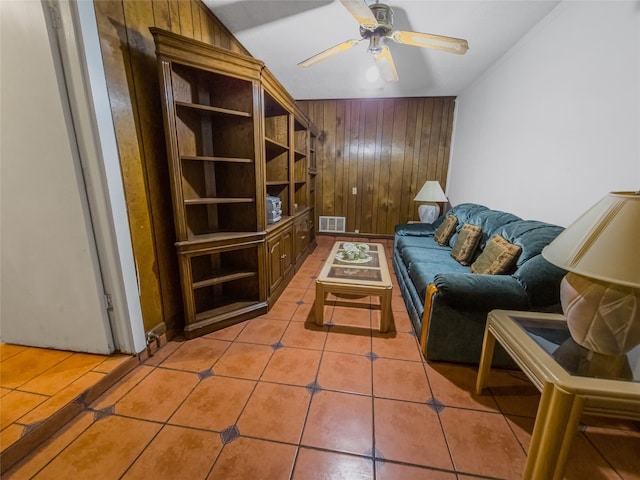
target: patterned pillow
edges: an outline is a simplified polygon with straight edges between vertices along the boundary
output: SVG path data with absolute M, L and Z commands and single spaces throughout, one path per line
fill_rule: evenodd
M 456 217 L 452 215 L 448 215 L 445 219 L 440 225 L 435 232 L 434 239 L 439 245 L 443 246 L 447 245 L 450 239 L 454 232 L 458 222 Z
M 475 251 L 478 245 L 482 235 L 482 231 L 480 226 L 465 223 L 460 231 L 451 251 L 451 256 L 457 260 L 461 265 L 469 265 L 473 257 Z
M 513 266 L 522 251 L 521 247 L 510 243 L 497 233 L 489 241 L 480 255 L 470 267 L 471 273 L 486 274 L 504 274 Z

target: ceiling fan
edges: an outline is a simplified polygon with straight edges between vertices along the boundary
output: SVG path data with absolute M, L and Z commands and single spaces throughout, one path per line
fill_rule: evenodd
M 368 51 L 373 55 L 381 76 L 386 82 L 391 83 L 398 80 L 398 74 L 389 48 L 384 42 L 389 39 L 402 44 L 434 49 L 457 54 L 464 54 L 468 49 L 468 42 L 463 39 L 416 32 L 393 30 L 393 10 L 386 4 L 378 3 L 367 5 L 365 0 L 340 0 L 341 2 L 360 24 L 360 34 L 362 38 L 348 40 L 323 51 L 299 63 L 298 67 L 307 67 L 332 56 L 345 51 L 365 40 L 369 41 Z

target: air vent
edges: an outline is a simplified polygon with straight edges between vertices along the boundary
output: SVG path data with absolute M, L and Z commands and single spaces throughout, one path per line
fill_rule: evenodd
M 319 216 L 319 232 L 345 232 L 345 223 L 346 225 L 345 217 L 323 216 Z

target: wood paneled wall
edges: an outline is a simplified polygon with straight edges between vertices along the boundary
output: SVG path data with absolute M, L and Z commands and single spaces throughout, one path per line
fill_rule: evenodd
M 346 216 L 346 231 L 351 232 L 393 235 L 394 225 L 418 219 L 417 206 L 412 200 L 426 180 L 438 180 L 445 190 L 447 176 L 455 97 L 435 97 L 431 98 L 412 98 L 299 101 L 301 107 L 317 126 L 320 133 L 316 147 L 319 177 L 316 194 L 316 215 Z M 354 187 L 358 190 L 356 195 L 351 193 Z
M 94 3 L 121 165 L 134 254 L 138 271 L 144 327 L 146 331 L 156 328 L 164 322 L 169 330 L 180 330 L 183 316 L 172 210 L 155 47 L 149 27 L 154 26 L 237 52 L 249 54 L 199 0 L 99 0 Z

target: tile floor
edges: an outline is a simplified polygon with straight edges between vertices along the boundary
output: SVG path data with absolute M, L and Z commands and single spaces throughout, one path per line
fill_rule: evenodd
M 270 479 L 488 479 L 518 479 L 522 473 L 540 394 L 519 371 L 492 371 L 489 390 L 481 397 L 472 394 L 476 368 L 423 362 L 396 284 L 393 303 L 394 327 L 389 334 L 377 332 L 380 314 L 376 300 L 335 298 L 325 308 L 326 327 L 318 328 L 313 324 L 314 277 L 333 244 L 333 237 L 319 237 L 318 244 L 269 314 L 193 340 L 169 342 L 83 410 L 72 421 L 12 469 L 2 474 L 2 479 Z M 566 476 L 570 479 L 640 479 L 640 427 L 634 422 L 586 418 L 571 450 Z M 18 380 L 2 390 L 2 439 L 9 438 L 5 431 L 20 418 L 38 411 L 38 403 L 16 401 L 24 411 L 12 413 L 5 398 L 17 392 L 33 390 Z M 44 384 L 70 383 L 62 368 L 53 368 Z

